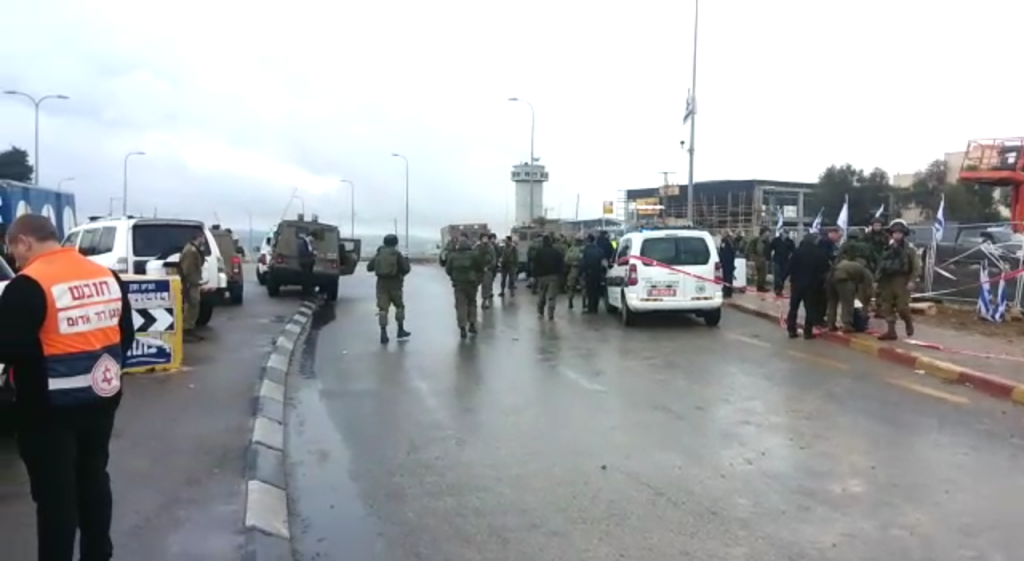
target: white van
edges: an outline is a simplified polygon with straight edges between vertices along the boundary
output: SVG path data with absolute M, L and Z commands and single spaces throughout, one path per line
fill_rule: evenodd
M 606 277 L 606 309 L 611 313 L 618 313 L 624 326 L 634 326 L 638 314 L 649 312 L 681 312 L 692 313 L 703 319 L 708 326 L 717 326 L 720 322 L 723 303 L 721 280 L 721 265 L 713 237 L 706 231 L 698 229 L 673 228 L 669 229 L 653 229 L 627 233 L 619 241 L 615 256 Z
M 71 230 L 61 244 L 66 247 L 76 247 L 81 254 L 121 274 L 132 274 L 143 275 L 147 273 L 147 262 L 160 259 L 170 265 L 176 262 L 182 248 L 201 231 L 205 233 L 207 242 L 203 250 L 206 258 L 203 273 L 203 283 L 201 287 L 201 302 L 197 325 L 202 326 L 208 324 L 212 316 L 213 308 L 230 298 L 225 264 L 212 233 L 201 221 L 159 218 L 103 217 L 94 219 Z

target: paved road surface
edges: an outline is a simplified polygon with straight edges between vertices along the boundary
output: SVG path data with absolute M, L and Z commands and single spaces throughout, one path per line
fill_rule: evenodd
M 255 282 L 248 285 L 244 307 L 218 309 L 206 333 L 208 341 L 186 347 L 187 372 L 155 376 L 134 376 L 126 379 L 126 394 L 116 425 L 111 469 L 115 498 L 114 542 L 116 559 L 143 561 L 207 561 L 237 559 L 241 549 L 244 453 L 251 429 L 252 399 L 261 367 L 272 342 L 299 303 L 296 295 L 271 301 Z M 28 496 L 27 481 L 8 436 L 0 437 L 0 558 L 4 561 L 30 561 L 35 559 L 34 508 Z
M 304 375 L 289 381 L 293 399 L 288 436 L 292 455 L 293 533 L 302 560 L 390 561 L 662 560 L 987 560 L 1019 559 L 1024 548 L 1019 497 L 1024 497 L 1024 427 L 1020 410 L 961 388 L 949 387 L 824 342 L 789 341 L 767 322 L 728 311 L 719 330 L 686 320 L 657 321 L 626 331 L 609 316 L 583 317 L 560 310 L 554 323 L 537 320 L 530 295 L 522 294 L 515 304 L 486 313 L 482 334 L 474 343 L 458 341 L 449 291 L 439 268 L 421 267 L 411 276 L 406 294 L 413 340 L 383 348 L 377 342 L 370 276 L 349 278 L 334 314 L 324 314 L 306 349 Z

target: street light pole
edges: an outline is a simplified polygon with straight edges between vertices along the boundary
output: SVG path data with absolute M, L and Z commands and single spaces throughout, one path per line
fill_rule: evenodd
M 406 255 L 409 251 L 409 160 L 404 156 L 394 152 L 391 156 L 403 159 L 405 163 L 405 227 L 404 238 Z M 396 226 L 396 234 L 397 232 L 397 224 Z
M 34 120 L 35 131 L 34 136 L 34 153 L 33 176 L 35 185 L 39 185 L 39 125 L 40 105 L 45 101 L 49 99 L 66 100 L 70 99 L 68 96 L 60 94 L 53 94 L 45 95 L 37 99 L 32 95 L 16 90 L 4 90 L 4 94 L 24 97 L 32 102 L 34 106 L 35 115 Z
M 147 153 L 140 151 L 134 151 L 126 154 L 124 158 L 123 167 L 123 191 L 121 199 L 122 205 L 122 214 L 127 217 L 128 211 L 127 207 L 128 205 L 128 162 L 131 156 L 143 156 Z
M 340 182 L 348 184 L 350 188 L 350 237 L 354 239 L 355 227 L 355 187 L 354 182 L 346 179 L 341 179 Z
M 529 106 L 531 113 L 531 125 L 530 148 L 530 163 L 531 169 L 535 162 L 534 151 L 535 127 L 535 110 L 531 103 L 527 101 L 512 97 L 508 101 L 525 103 Z M 536 217 L 532 216 L 534 212 L 534 185 L 532 168 L 529 174 L 529 203 L 530 207 L 528 220 L 531 221 Z
M 68 177 L 60 180 L 57 185 L 57 190 L 58 192 L 62 192 L 62 184 L 65 182 L 69 181 L 73 181 L 76 179 L 73 177 Z
M 699 0 L 695 0 L 694 39 L 692 70 L 692 77 L 689 102 L 691 105 L 691 113 L 689 117 L 690 122 L 689 157 L 689 162 L 687 196 L 687 219 L 691 225 L 695 225 L 694 220 L 694 154 L 696 105 L 695 100 L 697 69 L 697 49 L 699 4 Z

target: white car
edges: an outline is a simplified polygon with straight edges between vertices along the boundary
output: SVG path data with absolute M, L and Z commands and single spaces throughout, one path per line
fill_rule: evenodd
M 272 256 L 272 235 L 266 235 L 258 248 L 253 248 L 254 252 L 258 253 L 256 272 L 258 283 L 262 286 L 266 284 L 266 276 Z
M 61 244 L 66 247 L 76 247 L 81 254 L 121 274 L 147 275 L 147 265 L 152 261 L 162 261 L 159 268 L 149 267 L 149 272 L 164 270 L 163 264 L 174 266 L 177 262 L 181 249 L 200 232 L 204 232 L 207 241 L 203 249 L 205 260 L 201 289 L 201 301 L 197 324 L 201 326 L 209 324 L 214 308 L 230 298 L 225 264 L 212 233 L 201 221 L 157 218 L 113 217 L 99 217 L 79 226 L 69 232 Z
M 650 312 L 680 312 L 691 313 L 703 319 L 708 326 L 716 326 L 720 323 L 723 301 L 721 278 L 721 265 L 713 237 L 706 231 L 698 229 L 675 228 L 671 229 L 654 229 L 628 233 L 621 238 L 606 278 L 606 307 L 609 312 L 619 314 L 625 327 L 634 325 L 638 315 Z

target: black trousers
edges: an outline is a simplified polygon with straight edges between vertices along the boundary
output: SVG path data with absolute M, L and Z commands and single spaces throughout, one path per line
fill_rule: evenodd
M 587 312 L 596 313 L 602 296 L 603 282 L 603 275 L 599 273 L 595 272 L 593 273 L 584 273 L 584 279 L 586 300 L 585 304 Z
M 798 316 L 800 307 L 804 308 L 804 317 L 803 328 L 805 336 L 813 332 L 813 327 L 822 321 L 824 310 L 821 292 L 818 287 L 794 284 L 791 288 L 790 301 L 786 322 L 787 330 L 791 333 L 796 333 Z
M 73 561 L 76 534 L 80 531 L 80 561 L 110 561 L 114 552 L 110 535 L 112 515 L 112 492 L 108 473 L 109 447 L 114 421 L 114 410 L 105 410 L 94 414 L 75 415 L 73 419 L 55 419 L 46 426 L 39 426 L 21 431 L 17 434 L 19 452 L 28 472 L 32 498 L 36 505 L 38 561 Z
M 735 271 L 735 267 L 722 267 L 722 281 L 724 284 L 722 288 L 724 298 L 731 298 L 734 290 L 733 287 Z

